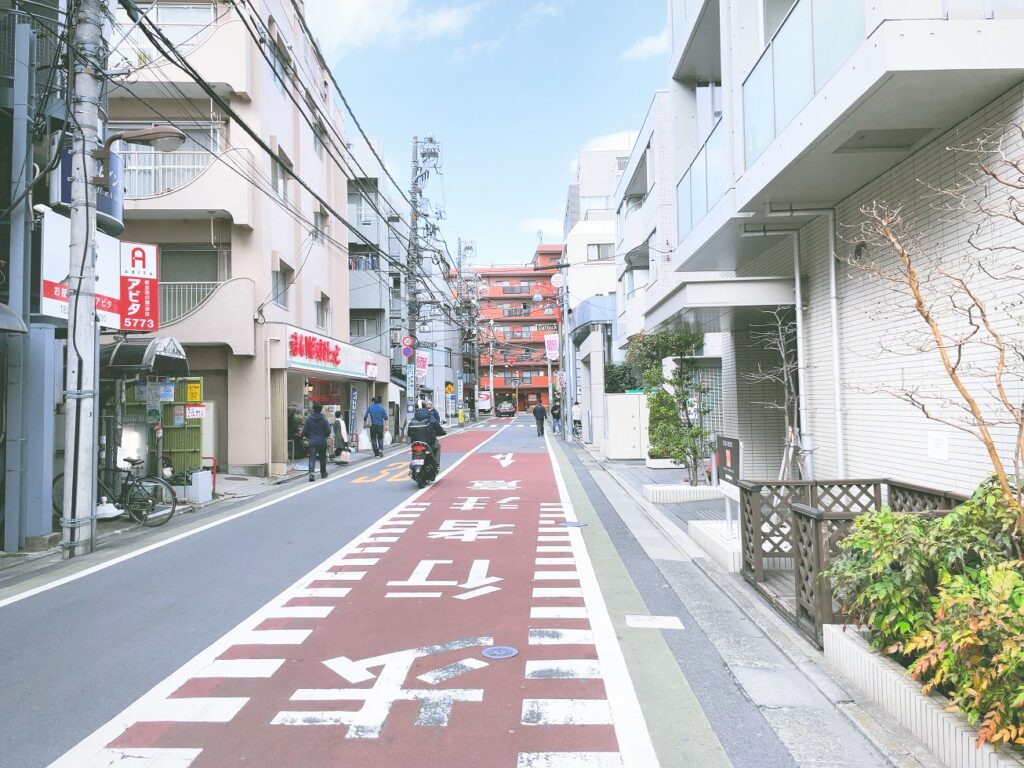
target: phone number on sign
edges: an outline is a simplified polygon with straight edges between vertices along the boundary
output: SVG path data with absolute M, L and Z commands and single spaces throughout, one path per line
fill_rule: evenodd
M 122 323 L 122 327 L 126 330 L 157 330 L 157 325 L 155 320 L 151 318 L 123 318 Z

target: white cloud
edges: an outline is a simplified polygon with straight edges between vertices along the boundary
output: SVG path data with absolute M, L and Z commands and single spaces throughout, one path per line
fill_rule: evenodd
M 659 33 L 646 37 L 635 43 L 620 54 L 620 58 L 624 60 L 637 60 L 665 55 L 669 53 L 669 37 L 667 27 Z
M 537 217 L 527 219 L 522 222 L 522 229 L 535 235 L 539 232 L 543 233 L 543 243 L 557 243 L 562 241 L 564 228 L 564 220 L 560 218 L 550 217 Z
M 535 26 L 540 23 L 546 18 L 556 17 L 562 15 L 562 9 L 559 3 L 548 0 L 540 0 L 534 3 L 520 16 L 519 29 L 526 29 Z
M 604 135 L 593 138 L 586 142 L 582 151 L 608 151 L 617 150 L 630 152 L 637 138 L 638 132 L 631 130 L 624 130 L 618 132 Z
M 421 4 L 416 0 L 306 0 L 307 18 L 327 56 L 339 56 L 354 50 L 380 44 L 395 44 L 410 41 L 459 36 L 492 0 L 477 0 L 470 2 L 459 0 L 431 9 L 416 7 Z
M 462 64 L 478 56 L 492 52 L 501 46 L 505 37 L 500 37 L 493 40 L 485 41 L 479 41 L 467 46 L 461 46 L 455 49 L 452 53 L 449 60 L 453 64 Z

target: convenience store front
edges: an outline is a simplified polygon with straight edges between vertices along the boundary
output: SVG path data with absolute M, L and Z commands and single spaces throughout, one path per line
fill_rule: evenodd
M 388 406 L 390 363 L 387 357 L 354 346 L 345 342 L 291 326 L 286 326 L 284 341 L 288 413 L 303 419 L 315 403 L 322 404 L 325 414 L 341 412 L 351 434 L 357 434 L 362 425 L 362 417 L 373 396 L 381 396 L 383 405 Z M 296 439 L 293 422 L 287 426 L 287 455 L 291 460 L 302 456 L 301 441 Z

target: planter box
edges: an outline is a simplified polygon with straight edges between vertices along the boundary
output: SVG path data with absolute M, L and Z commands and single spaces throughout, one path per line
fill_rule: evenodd
M 1024 768 L 1024 761 L 1004 748 L 997 752 L 988 744 L 975 748 L 976 730 L 968 724 L 959 713 L 945 711 L 948 701 L 940 695 L 922 696 L 920 687 L 899 664 L 873 651 L 859 631 L 838 625 L 825 625 L 824 630 L 824 650 L 827 661 L 873 701 L 885 709 L 890 716 L 910 731 L 948 768 Z
M 671 485 L 665 484 L 645 484 L 643 488 L 643 497 L 649 501 L 656 503 L 683 503 L 687 502 L 722 499 L 723 495 L 719 488 L 712 486 Z
M 741 569 L 741 549 L 738 528 L 731 530 L 729 525 L 726 521 L 718 520 L 689 521 L 687 528 L 688 535 L 707 553 L 710 558 L 726 571 L 732 573 L 738 573 Z
M 669 470 L 673 469 L 682 471 L 682 466 L 673 462 L 671 459 L 646 457 L 645 460 L 646 467 L 650 469 L 665 470 Z

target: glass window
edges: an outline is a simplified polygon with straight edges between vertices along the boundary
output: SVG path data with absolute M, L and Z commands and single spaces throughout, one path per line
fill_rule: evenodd
M 776 136 L 793 120 L 814 95 L 814 66 L 812 48 L 811 0 L 803 0 L 795 6 L 775 37 L 771 47 L 774 75 L 775 115 L 775 130 Z
M 691 192 L 689 170 L 682 178 L 677 186 L 678 243 L 682 242 L 690 232 L 692 227 Z
M 329 329 L 330 319 L 330 299 L 322 294 L 320 300 L 315 302 L 315 322 L 318 327 L 325 330 Z
M 324 145 L 322 137 L 319 131 L 313 131 L 313 144 L 315 153 L 318 158 L 323 159 L 324 153 Z
M 614 258 L 613 244 L 609 243 L 605 244 L 588 244 L 587 249 L 587 261 L 599 261 L 610 260 Z
M 768 49 L 754 68 L 743 85 L 745 166 L 749 168 L 770 144 L 775 135 L 772 60 L 772 52 Z
M 283 200 L 287 200 L 287 175 L 282 163 L 278 160 L 272 158 L 271 163 L 271 179 L 272 187 L 276 194 Z
M 271 67 L 274 82 L 280 92 L 284 93 L 285 89 L 286 67 L 286 60 L 277 43 L 272 40 L 268 40 L 267 50 L 269 62 Z
M 706 150 L 702 149 L 693 163 L 689 171 L 691 180 L 691 214 L 694 225 L 706 215 L 708 207 Z
M 286 265 L 282 263 L 279 269 L 272 272 L 272 301 L 279 306 L 285 308 L 289 307 L 289 290 L 294 277 L 294 271 Z
M 819 91 L 855 51 L 865 38 L 864 4 L 860 2 L 850 2 L 846 0 L 813 0 L 814 68 L 815 91 Z
M 327 228 L 327 213 L 322 210 L 314 211 L 313 218 L 313 237 L 314 241 L 320 242 L 324 241 Z
M 711 134 L 706 145 L 707 173 L 707 201 L 709 211 L 719 201 L 728 187 L 729 177 L 728 147 L 726 126 L 724 121 L 720 121 Z

